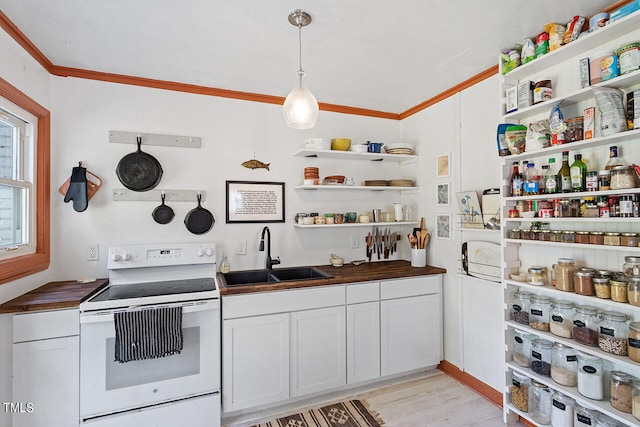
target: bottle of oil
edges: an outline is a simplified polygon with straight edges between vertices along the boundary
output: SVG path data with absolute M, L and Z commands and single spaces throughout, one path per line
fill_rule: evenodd
M 545 187 L 545 194 L 553 194 L 559 192 L 560 190 L 558 175 L 555 169 L 555 158 L 549 158 L 549 162 L 547 171 L 544 177 Z
M 560 191 L 564 193 L 570 192 L 572 191 L 571 187 L 570 168 L 568 161 L 569 161 L 569 151 L 562 151 L 562 164 L 560 169 L 558 173 L 558 180 L 560 184 Z
M 577 154 L 573 156 L 575 159 L 570 168 L 571 191 L 577 192 L 586 191 L 586 182 L 587 168 L 586 164 L 582 160 L 582 154 Z

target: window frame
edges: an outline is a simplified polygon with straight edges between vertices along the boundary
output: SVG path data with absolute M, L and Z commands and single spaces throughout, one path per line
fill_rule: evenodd
M 32 235 L 35 239 L 35 252 L 6 259 L 0 261 L 0 284 L 6 283 L 48 269 L 50 262 L 50 112 L 42 106 L 5 80 L 0 77 L 0 96 L 4 98 L 37 117 L 38 121 L 35 131 L 37 140 L 35 156 L 36 161 L 34 178 L 35 201 L 35 219 L 30 215 L 30 220 L 36 225 Z

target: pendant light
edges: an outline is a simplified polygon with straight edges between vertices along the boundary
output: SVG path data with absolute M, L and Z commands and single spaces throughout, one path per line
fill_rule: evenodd
M 299 37 L 299 69 L 297 72 L 297 80 L 293 89 L 286 98 L 283 107 L 283 112 L 285 120 L 288 126 L 295 129 L 308 129 L 313 128 L 318 116 L 319 107 L 316 99 L 312 93 L 306 88 L 304 81 L 304 72 L 302 68 L 302 57 L 301 28 L 308 25 L 312 20 L 310 15 L 303 10 L 297 9 L 289 14 L 288 19 L 291 24 L 298 27 Z

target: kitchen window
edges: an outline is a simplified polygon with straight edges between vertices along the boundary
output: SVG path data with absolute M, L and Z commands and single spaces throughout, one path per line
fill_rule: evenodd
M 47 269 L 49 262 L 49 136 L 50 118 L 49 111 L 0 78 L 0 284 Z

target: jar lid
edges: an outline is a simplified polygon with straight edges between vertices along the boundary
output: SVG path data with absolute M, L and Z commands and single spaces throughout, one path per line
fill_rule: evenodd
M 575 277 L 576 276 L 585 277 L 592 277 L 593 275 L 593 273 L 589 271 L 577 270 L 579 271 L 574 272 Z
M 567 309 L 575 307 L 573 306 L 575 305 L 571 302 L 565 301 L 561 301 L 555 300 L 552 302 L 552 306 L 558 308 L 562 308 Z
M 600 236 L 604 235 L 604 232 L 598 231 L 594 231 L 589 233 L 592 235 Z
M 613 274 L 613 272 L 609 270 L 601 269 L 597 269 L 596 272 L 599 276 L 607 277 L 611 277 Z
M 531 298 L 532 302 L 543 303 L 550 303 L 551 299 L 549 297 L 540 295 L 532 295 Z
M 548 386 L 535 380 L 536 379 L 531 379 L 531 385 L 539 388 L 543 388 L 548 390 Z
M 604 312 L 602 313 L 602 317 L 609 320 L 618 321 L 623 321 L 623 322 L 627 320 L 627 315 L 620 313 L 608 311 L 609 312 Z
M 628 284 L 628 280 L 627 278 L 617 277 L 614 279 L 609 279 L 609 284 L 612 286 L 625 286 L 625 288 Z
M 517 290 L 519 291 L 514 292 L 514 297 L 526 298 L 530 298 L 533 294 L 529 292 L 525 291 Z
M 594 315 L 597 313 L 597 309 L 595 307 L 589 306 L 576 306 L 575 309 L 575 311 L 583 314 L 587 314 Z
M 575 234 L 575 231 L 567 230 L 561 232 L 564 234 Z
M 528 268 L 528 272 L 531 273 L 544 273 L 544 267 L 540 266 L 532 266 Z
M 553 345 L 554 348 L 559 348 L 573 350 L 573 348 L 568 345 L 559 342 L 555 342 Z
M 640 322 L 630 322 L 629 324 L 629 328 L 634 331 L 636 332 L 640 332 Z
M 633 167 L 630 165 L 621 165 L 619 166 L 614 166 L 611 170 L 615 172 L 624 172 L 628 170 L 633 170 Z
M 640 263 L 640 256 L 625 256 L 625 262 L 636 262 Z
M 583 359 L 583 360 L 598 361 L 602 361 L 602 359 L 600 357 L 586 353 L 579 351 L 577 351 L 577 357 Z
M 574 260 L 570 258 L 559 258 L 558 261 L 558 263 L 569 264 L 574 264 Z
M 616 380 L 622 382 L 628 382 L 628 383 L 632 382 L 635 378 L 635 377 L 631 375 L 621 371 L 611 371 L 610 374 L 612 380 Z
M 628 278 L 628 282 L 634 282 L 634 284 L 636 284 L 640 283 L 640 277 L 636 276 L 633 276 Z
M 606 277 L 597 276 L 592 278 L 593 283 L 595 283 L 603 285 L 607 285 L 609 281 L 609 279 L 610 278 Z
M 620 236 L 620 233 L 618 232 L 605 232 L 606 236 L 611 236 L 615 237 L 616 236 Z
M 554 234 L 560 234 L 563 232 L 560 230 L 551 230 L 551 233 Z
M 538 338 L 533 340 L 532 341 L 532 345 L 538 347 L 546 349 L 551 349 L 553 346 L 553 342 L 549 341 L 545 339 Z
M 629 237 L 637 237 L 638 235 L 638 233 L 630 232 L 625 232 L 621 234 L 622 236 Z
M 552 400 L 566 405 L 570 405 L 576 402 L 573 398 L 569 397 L 558 391 L 555 391 L 552 396 Z

